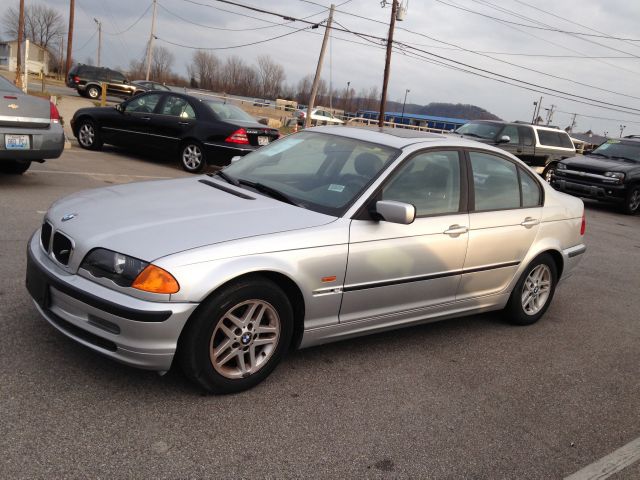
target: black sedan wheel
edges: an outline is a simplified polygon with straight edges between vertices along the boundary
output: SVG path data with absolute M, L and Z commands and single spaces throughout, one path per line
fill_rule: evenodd
M 623 207 L 623 209 L 626 214 L 633 215 L 640 211 L 640 185 L 634 185 L 629 188 Z
M 79 122 L 77 130 L 77 138 L 80 145 L 83 148 L 91 150 L 98 150 L 102 148 L 102 141 L 100 135 L 94 122 L 88 119 L 84 119 Z
M 289 347 L 293 331 L 293 316 L 291 304 L 282 290 L 271 282 L 260 277 L 254 277 L 241 280 L 224 288 L 202 304 L 192 318 L 179 344 L 179 353 L 183 369 L 186 375 L 209 392 L 224 394 L 242 391 L 257 385 L 273 371 Z
M 191 173 L 198 173 L 206 166 L 206 159 L 203 147 L 199 142 L 191 141 L 183 143 L 183 144 L 180 150 L 180 161 L 184 170 Z

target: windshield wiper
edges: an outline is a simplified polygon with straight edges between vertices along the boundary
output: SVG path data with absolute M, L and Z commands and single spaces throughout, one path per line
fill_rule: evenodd
M 239 184 L 238 180 L 235 179 L 225 173 L 221 170 L 218 170 L 217 172 L 210 174 L 206 174 L 209 176 L 218 176 L 227 182 L 235 186 L 238 186 Z
M 460 135 L 469 136 L 480 138 L 486 138 L 477 134 L 469 132 L 465 133 L 460 133 Z
M 292 205 L 297 206 L 301 206 L 285 194 L 273 188 L 258 182 L 252 182 L 247 180 L 241 179 L 237 179 L 238 184 L 248 186 L 259 192 L 267 195 L 278 200 L 283 201 Z

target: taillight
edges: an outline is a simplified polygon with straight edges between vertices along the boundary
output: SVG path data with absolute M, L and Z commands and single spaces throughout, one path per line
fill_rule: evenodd
M 224 141 L 228 143 L 243 144 L 249 144 L 249 141 L 246 130 L 244 128 L 240 128 L 234 132 L 228 137 Z
M 586 219 L 584 211 L 583 213 L 580 230 L 580 234 L 581 236 L 585 234 L 586 228 Z
M 76 76 L 73 77 L 73 82 L 77 84 L 80 82 L 80 77 L 76 75 Z
M 53 102 L 50 102 L 50 122 L 53 123 L 59 123 L 60 119 L 59 111 L 58 110 L 56 106 Z

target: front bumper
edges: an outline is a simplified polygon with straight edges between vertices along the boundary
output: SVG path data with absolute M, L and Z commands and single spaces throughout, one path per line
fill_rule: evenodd
M 171 367 L 179 336 L 190 315 L 198 305 L 193 303 L 154 302 L 138 299 L 103 286 L 82 277 L 65 272 L 55 264 L 41 247 L 38 230 L 28 243 L 26 282 L 27 288 L 40 314 L 59 331 L 81 344 L 99 353 L 122 363 L 138 368 L 165 371 Z
M 65 140 L 62 126 L 58 124 L 52 124 L 49 128 L 38 129 L 34 128 L 25 128 L 3 127 L 0 130 L 0 160 L 8 159 L 11 160 L 38 160 L 58 158 L 63 153 Z M 29 135 L 30 150 L 7 150 L 5 147 L 5 134 Z
M 623 202 L 626 196 L 626 189 L 625 185 L 608 185 L 598 184 L 580 180 L 560 177 L 556 175 L 551 184 L 558 191 L 576 196 L 601 200 L 611 202 Z

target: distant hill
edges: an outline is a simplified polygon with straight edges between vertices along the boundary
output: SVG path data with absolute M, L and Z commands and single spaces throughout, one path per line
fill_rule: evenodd
M 436 103 L 430 103 L 427 105 L 407 104 L 405 107 L 405 113 L 411 113 L 456 118 L 471 120 L 501 120 L 499 117 L 480 107 L 474 105 L 468 104 Z M 402 111 L 402 102 L 387 101 L 387 111 Z

